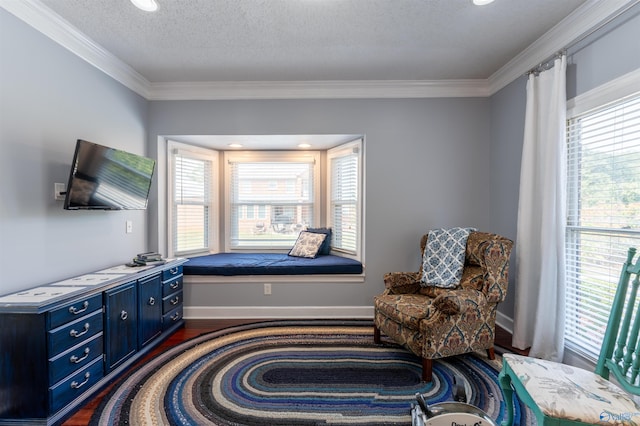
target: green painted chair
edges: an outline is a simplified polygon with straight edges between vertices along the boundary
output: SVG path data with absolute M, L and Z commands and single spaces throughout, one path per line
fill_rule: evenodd
M 623 266 L 608 322 L 595 373 L 563 364 L 512 354 L 505 354 L 499 379 L 505 398 L 507 416 L 501 425 L 508 426 L 513 424 L 513 407 L 512 394 L 514 390 L 522 401 L 535 413 L 538 425 L 614 425 L 640 425 L 640 406 L 634 402 L 633 395 L 640 395 L 640 349 L 639 345 L 640 316 L 636 305 L 639 285 L 640 258 L 633 264 L 636 248 L 630 248 Z M 612 373 L 619 386 L 608 380 Z

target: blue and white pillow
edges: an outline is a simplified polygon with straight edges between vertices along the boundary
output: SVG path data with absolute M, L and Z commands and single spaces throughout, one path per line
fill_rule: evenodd
M 433 286 L 445 288 L 456 288 L 460 283 L 464 265 L 467 239 L 471 231 L 475 231 L 475 228 L 457 228 L 433 230 L 429 232 L 426 246 L 423 255 L 423 274 L 421 282 L 422 287 Z
M 293 247 L 289 252 L 289 256 L 311 258 L 315 258 L 318 254 L 320 248 L 328 235 L 321 233 L 314 233 L 305 231 L 301 231 Z

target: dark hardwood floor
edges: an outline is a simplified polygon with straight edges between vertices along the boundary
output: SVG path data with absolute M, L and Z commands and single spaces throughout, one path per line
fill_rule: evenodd
M 266 320 L 246 319 L 217 319 L 213 320 L 185 320 L 185 327 L 178 330 L 171 336 L 131 368 L 134 369 L 138 365 L 142 365 L 145 361 L 169 348 L 202 334 L 233 326 L 264 321 Z M 86 426 L 89 422 L 94 412 L 104 397 L 109 391 L 118 381 L 116 381 L 106 388 L 84 406 L 77 411 L 73 416 L 63 423 L 63 426 Z M 522 351 L 511 347 L 511 334 L 507 331 L 497 326 L 496 331 L 496 345 L 512 350 L 513 352 L 526 354 L 526 351 Z

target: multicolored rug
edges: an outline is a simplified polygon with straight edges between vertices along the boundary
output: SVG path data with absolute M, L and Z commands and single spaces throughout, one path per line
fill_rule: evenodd
M 410 408 L 417 392 L 424 394 L 429 404 L 451 400 L 454 376 L 462 380 L 470 403 L 482 409 L 500 423 L 506 412 L 497 379 L 500 361 L 490 361 L 481 354 L 471 354 L 435 361 L 433 369 L 434 381 L 428 384 L 421 382 L 421 363 L 419 358 L 390 342 L 379 345 L 373 344 L 373 329 L 370 321 L 273 321 L 230 328 L 198 337 L 166 351 L 129 375 L 107 395 L 91 420 L 92 425 L 327 425 L 411 425 Z M 531 412 L 518 402 L 516 406 L 516 425 L 535 424 Z

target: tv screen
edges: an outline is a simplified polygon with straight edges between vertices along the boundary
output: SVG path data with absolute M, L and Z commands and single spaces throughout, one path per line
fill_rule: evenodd
M 148 158 L 83 140 L 78 140 L 76 146 L 65 198 L 64 208 L 69 210 L 84 209 L 119 210 L 135 210 L 146 209 L 150 187 L 155 166 L 155 161 Z

